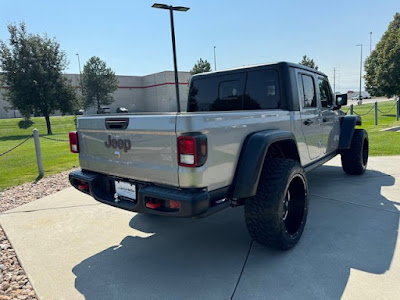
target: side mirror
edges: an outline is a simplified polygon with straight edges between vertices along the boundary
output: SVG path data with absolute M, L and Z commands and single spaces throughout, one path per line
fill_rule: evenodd
M 347 94 L 339 94 L 341 95 L 336 95 L 336 105 L 340 107 L 343 106 L 347 105 Z

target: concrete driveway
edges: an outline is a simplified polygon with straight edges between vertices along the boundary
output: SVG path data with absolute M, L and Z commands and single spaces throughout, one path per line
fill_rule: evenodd
M 137 215 L 100 204 L 89 197 L 70 188 L 7 212 L 0 215 L 0 221 L 40 299 L 228 299 L 232 297 L 238 299 L 400 299 L 400 248 L 398 244 L 400 193 L 400 157 L 370 157 L 369 169 L 363 176 L 355 177 L 345 175 L 341 170 L 339 157 L 309 174 L 310 206 L 309 218 L 302 239 L 294 249 L 284 252 L 271 250 L 252 242 L 246 231 L 242 208 L 228 209 L 207 218 L 198 220 L 165 218 L 145 215 Z

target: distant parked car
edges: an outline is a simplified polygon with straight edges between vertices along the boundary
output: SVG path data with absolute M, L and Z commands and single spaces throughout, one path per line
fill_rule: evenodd
M 110 114 L 111 112 L 111 111 L 110 107 L 100 107 L 102 108 L 98 109 L 97 114 Z
M 354 95 L 350 98 L 353 100 L 359 100 L 366 99 L 370 99 L 372 98 L 368 95 L 361 95 L 360 98 L 358 94 L 356 95 Z
M 119 113 L 128 113 L 128 109 L 124 107 L 118 107 L 116 112 Z
M 77 115 L 84 115 L 84 111 L 85 113 L 84 109 L 80 109 L 74 113 Z

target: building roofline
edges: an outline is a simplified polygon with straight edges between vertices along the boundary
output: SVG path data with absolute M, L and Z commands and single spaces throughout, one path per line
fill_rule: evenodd
M 156 72 L 158 73 L 153 73 L 145 75 L 122 75 L 116 74 L 117 77 L 141 77 L 139 78 L 150 76 L 159 74 L 168 72 L 169 73 L 174 73 L 174 71 L 164 70 L 166 71 Z M 81 74 L 77 73 L 61 73 L 64 75 L 73 75 L 78 76 Z M 188 71 L 178 71 L 178 73 L 191 73 Z

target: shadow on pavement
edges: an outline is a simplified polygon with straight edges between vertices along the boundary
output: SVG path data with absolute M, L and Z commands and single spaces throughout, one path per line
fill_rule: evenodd
M 397 240 L 398 213 L 393 204 L 381 195 L 381 187 L 394 185 L 394 177 L 375 171 L 367 171 L 366 176 L 354 177 L 342 175 L 341 168 L 324 166 L 311 173 L 309 183 L 311 192 L 309 217 L 303 237 L 297 247 L 287 252 L 274 251 L 254 243 L 234 299 L 284 299 L 296 297 L 296 299 L 340 299 L 348 282 L 351 268 L 375 274 L 382 274 L 389 269 Z M 86 259 L 73 268 L 76 289 L 88 299 L 230 299 L 237 281 L 251 241 L 245 227 L 242 208 L 226 210 L 204 219 L 178 219 L 136 214 L 129 224 L 133 229 L 154 234 L 146 238 L 127 236 L 120 243 Z M 343 197 L 328 200 L 331 188 Z M 367 191 L 363 199 L 359 199 L 357 192 L 361 188 Z M 342 176 L 346 179 L 340 181 L 331 179 Z M 346 203 L 351 199 L 353 204 Z
M 340 299 L 349 282 L 350 270 L 354 269 L 373 274 L 384 274 L 390 267 L 395 249 L 398 234 L 399 216 L 398 211 L 391 202 L 381 195 L 381 187 L 394 185 L 395 180 L 392 176 L 376 171 L 368 171 L 362 176 L 348 176 L 343 173 L 340 167 L 324 166 L 309 174 L 310 198 L 310 211 L 304 234 L 300 242 L 293 250 L 283 253 L 267 249 L 256 244 L 252 250 L 238 288 L 235 299 L 254 299 L 266 298 L 293 299 L 294 295 L 298 299 Z M 368 288 L 355 294 L 368 294 Z M 344 180 L 337 180 L 342 176 Z
M 181 219 L 139 214 L 132 219 L 129 225 L 140 232 L 155 233 L 147 238 L 128 236 L 123 239 L 120 244 L 109 248 L 83 261 L 72 270 L 76 277 L 75 286 L 78 291 L 84 295 L 86 299 L 191 299 L 195 298 L 202 299 L 229 299 L 237 281 L 251 241 L 245 227 L 242 208 L 228 209 L 204 219 Z

